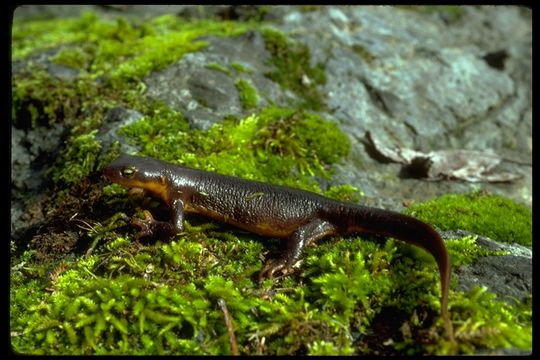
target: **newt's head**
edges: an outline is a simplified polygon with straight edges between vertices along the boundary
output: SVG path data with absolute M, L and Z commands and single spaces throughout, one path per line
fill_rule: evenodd
M 126 155 L 122 155 L 106 167 L 103 174 L 111 181 L 119 184 L 127 188 L 138 189 L 142 189 L 156 195 L 165 201 L 167 198 L 167 182 L 165 175 L 166 164 L 156 159 L 151 158 Z

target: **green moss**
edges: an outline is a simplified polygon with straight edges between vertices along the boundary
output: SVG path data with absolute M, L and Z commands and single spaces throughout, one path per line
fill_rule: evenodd
M 452 262 L 453 266 L 458 266 L 471 264 L 475 262 L 480 258 L 486 256 L 493 256 L 508 255 L 508 252 L 490 250 L 480 247 L 476 242 L 477 236 L 467 236 L 462 238 L 447 242 L 446 241 L 447 248 L 452 258 Z
M 271 28 L 263 28 L 261 31 L 266 43 L 266 47 L 272 55 L 270 62 L 276 69 L 264 75 L 279 83 L 283 88 L 292 90 L 302 101 L 299 107 L 311 109 L 318 111 L 325 108 L 323 97 L 318 88 L 326 83 L 325 66 L 320 63 L 314 66 L 311 65 L 311 58 L 309 48 L 306 46 L 294 43 L 288 40 L 283 33 Z
M 464 319 L 460 321 L 454 321 L 454 333 L 456 340 L 456 345 L 443 341 L 435 350 L 431 345 L 430 348 L 437 354 L 444 355 L 455 352 L 467 354 L 472 354 L 478 349 L 490 349 L 513 348 L 522 349 L 526 351 L 532 350 L 532 299 L 516 306 L 510 306 L 507 302 L 496 300 L 496 295 L 490 292 L 484 287 L 475 287 L 467 293 L 455 293 L 449 305 L 452 318 Z
M 351 185 L 345 184 L 341 185 L 335 186 L 330 187 L 324 194 L 326 196 L 338 200 L 347 202 L 358 203 L 365 194 L 357 188 Z
M 240 79 L 235 82 L 235 85 L 239 94 L 241 104 L 245 110 L 256 108 L 259 99 L 258 95 L 257 90 L 248 80 Z
M 57 183 L 61 182 L 67 185 L 72 185 L 77 183 L 84 177 L 88 175 L 93 171 L 101 150 L 101 142 L 95 139 L 97 130 L 72 138 L 65 151 L 57 162 L 63 164 L 60 166 L 51 167 L 50 174 L 53 180 Z
M 308 349 L 308 354 L 311 355 L 350 355 L 354 354 L 354 349 L 349 347 L 345 348 L 340 348 L 336 347 L 336 345 L 331 342 L 326 341 L 322 340 L 323 341 L 315 341 L 312 343 L 307 345 Z
M 12 103 L 13 122 L 23 127 L 34 127 L 38 125 L 50 125 L 54 123 L 60 123 L 67 119 L 68 123 L 74 119 L 80 109 L 79 85 L 83 86 L 88 84 L 84 81 L 77 83 L 69 82 L 54 78 L 49 75 L 42 69 L 30 66 L 27 70 L 27 73 L 14 75 L 12 93 L 13 98 Z M 93 86 L 88 86 L 88 95 L 94 95 Z
M 300 7 L 300 11 L 305 12 L 311 12 L 321 10 L 322 6 L 320 5 L 301 5 Z
M 197 51 L 206 46 L 206 42 L 196 40 L 203 35 L 228 36 L 240 34 L 248 28 L 246 24 L 222 21 L 221 22 L 204 20 L 184 21 L 171 15 L 166 15 L 143 22 L 135 20 L 128 21 L 121 17 L 114 20 L 102 20 L 92 13 L 85 13 L 82 17 L 65 20 L 22 21 L 15 19 L 13 27 L 13 40 L 12 51 L 14 60 L 19 60 L 34 52 L 67 44 L 78 45 L 77 50 L 64 50 L 57 56 L 55 61 L 73 63 L 78 54 L 79 62 L 91 60 L 90 73 L 93 78 L 106 76 L 115 87 L 125 86 L 126 81 L 138 81 L 151 72 L 161 69 L 179 59 L 186 53 Z
M 238 73 L 252 73 L 253 71 L 253 70 L 239 63 L 233 62 L 235 63 L 231 63 L 231 67 L 235 69 Z
M 211 64 L 207 64 L 205 67 L 212 70 L 219 71 L 226 74 L 230 76 L 231 75 L 231 71 L 226 67 L 220 64 L 216 63 L 209 63 Z
M 38 53 L 64 44 L 68 44 L 83 41 L 88 35 L 77 31 L 81 23 L 87 22 L 96 16 L 88 13 L 80 18 L 52 19 L 25 21 L 14 17 L 12 32 L 12 45 L 11 52 L 13 61 L 22 59 L 34 53 Z
M 330 176 L 327 166 L 337 161 L 349 152 L 350 146 L 348 139 L 333 123 L 322 119 L 317 115 L 295 110 L 271 107 L 263 109 L 257 114 L 240 120 L 230 118 L 213 126 L 207 131 L 187 131 L 188 127 L 187 122 L 178 114 L 171 111 L 161 112 L 152 117 L 148 117 L 122 131 L 137 144 L 144 146 L 142 154 L 193 167 L 263 181 L 284 184 L 319 192 L 319 188 L 312 176 Z
M 348 329 L 341 329 L 342 324 L 348 324 L 361 333 L 365 333 L 374 317 L 388 300 L 392 290 L 392 283 L 387 271 L 395 250 L 395 245 L 391 242 L 382 245 L 363 241 L 356 236 L 348 241 L 330 241 L 307 253 L 305 259 L 306 263 L 304 277 L 310 281 L 308 298 L 316 307 L 330 312 L 333 323 L 329 326 L 334 327 L 336 331 L 351 331 Z M 342 346 L 352 346 L 348 341 L 338 345 Z
M 261 266 L 260 254 L 266 246 L 249 234 L 221 231 L 207 224 L 195 226 L 186 221 L 186 231 L 169 242 L 144 245 L 125 237 L 113 237 L 97 246 L 92 255 L 70 262 L 60 271 L 52 271 L 50 278 L 42 276 L 30 282 L 28 274 L 39 274 L 30 252 L 14 262 L 16 269 L 24 260 L 24 272 L 12 271 L 10 330 L 13 350 L 28 354 L 230 354 L 228 333 L 217 300 L 225 301 L 234 326 L 237 343 L 242 354 L 351 354 L 374 354 L 365 342 L 373 332 L 373 320 L 392 306 L 411 316 L 391 322 L 395 332 L 404 326 L 423 338 L 421 347 L 412 335 L 393 336 L 394 342 L 386 345 L 403 354 L 420 354 L 473 353 L 476 349 L 513 347 L 531 349 L 531 302 L 514 307 L 499 301 L 483 289 L 476 289 L 466 294 L 451 292 L 450 309 L 458 341 L 457 349 L 435 334 L 443 329 L 439 321 L 437 332 L 429 329 L 439 310 L 438 274 L 432 263 L 421 260 L 421 251 L 396 241 L 376 242 L 354 237 L 348 240 L 329 239 L 307 249 L 301 270 L 293 276 L 257 284 L 254 279 Z M 452 259 L 458 249 L 450 248 Z M 125 227 L 116 227 L 117 231 L 125 232 Z
M 74 47 L 72 48 L 64 48 L 57 52 L 57 54 L 51 57 L 50 61 L 57 64 L 66 66 L 78 69 L 86 69 L 89 67 L 91 58 L 89 53 L 84 51 L 79 47 Z
M 66 148 L 50 172 L 55 183 L 74 184 L 97 166 L 89 161 L 97 161 L 96 151 L 100 145 L 94 138 L 95 131 L 99 128 L 105 112 L 112 107 L 121 106 L 138 110 L 147 115 L 155 110 L 140 100 L 143 89 L 141 79 L 152 71 L 156 71 L 179 59 L 188 52 L 200 50 L 207 43 L 195 40 L 203 35 L 230 36 L 240 34 L 249 25 L 232 22 L 194 21 L 183 21 L 173 16 L 163 16 L 144 22 L 119 18 L 115 20 L 104 20 L 91 13 L 86 13 L 80 17 L 71 19 L 25 20 L 14 19 L 12 35 L 13 60 L 21 60 L 36 52 L 60 47 L 60 51 L 49 59 L 53 62 L 81 70 L 76 81 L 62 81 L 47 74 L 45 70 L 29 63 L 25 70 L 14 75 L 12 111 L 14 121 L 22 127 L 62 123 L 70 132 Z M 81 114 L 88 114 L 85 120 L 81 121 Z
M 407 212 L 443 230 L 453 230 L 458 229 L 467 230 L 480 235 L 486 236 L 497 241 L 517 243 L 530 246 L 532 242 L 532 215 L 531 210 L 524 206 L 498 195 L 488 195 L 477 192 L 462 195 L 448 194 L 421 204 L 412 205 Z
M 268 289 L 259 289 L 252 279 L 253 273 L 261 268 L 258 255 L 261 251 L 261 243 L 242 240 L 235 236 L 230 236 L 227 242 L 209 237 L 199 231 L 167 244 L 134 247 L 124 239 L 118 239 L 102 248 L 102 252 L 88 257 L 70 265 L 68 270 L 55 277 L 51 285 L 53 293 L 39 289 L 39 303 L 33 295 L 31 304 L 26 300 L 13 304 L 11 321 L 14 349 L 19 352 L 37 354 L 230 354 L 227 330 L 223 321 L 223 315 L 216 304 L 219 298 L 225 301 L 234 323 L 237 340 L 243 352 L 254 353 L 261 337 L 278 338 L 266 352 L 273 354 L 287 353 L 302 346 L 301 334 L 310 326 L 314 326 L 309 335 L 312 342 L 317 339 L 317 328 L 325 325 L 322 317 L 305 301 L 302 288 L 290 294 L 281 293 L 272 299 L 263 295 Z M 27 295 L 31 287 L 36 290 L 36 284 L 19 281 L 22 286 L 12 289 L 12 296 L 17 299 Z M 196 233 L 197 239 L 187 240 Z

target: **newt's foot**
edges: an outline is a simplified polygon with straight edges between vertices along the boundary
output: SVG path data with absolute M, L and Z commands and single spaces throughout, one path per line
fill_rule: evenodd
M 148 210 L 144 210 L 145 219 L 143 220 L 135 218 L 132 219 L 131 224 L 132 225 L 140 229 L 134 236 L 135 240 L 139 240 L 140 238 L 153 235 L 154 232 L 153 227 L 156 221 Z
M 134 236 L 135 240 L 139 241 L 138 240 L 143 237 L 152 236 L 169 236 L 174 235 L 174 230 L 171 224 L 164 222 L 155 220 L 151 214 L 148 210 L 144 210 L 145 219 L 141 219 L 133 218 L 130 224 L 141 229 Z
M 260 272 L 258 276 L 259 283 L 265 279 L 269 279 L 273 278 L 273 277 L 276 272 L 280 272 L 284 275 L 289 274 L 292 270 L 292 266 L 287 259 L 280 258 L 278 259 L 271 259 L 267 261 L 263 268 Z

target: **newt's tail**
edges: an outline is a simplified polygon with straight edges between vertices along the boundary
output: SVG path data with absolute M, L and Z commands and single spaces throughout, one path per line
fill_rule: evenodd
M 441 287 L 441 313 L 449 339 L 453 340 L 453 331 L 447 308 L 448 304 L 448 295 L 451 271 L 448 253 L 443 240 L 437 232 L 429 225 L 413 217 L 396 212 L 380 209 L 358 206 L 350 210 L 353 214 L 349 217 L 348 233 L 360 232 L 361 233 L 370 233 L 392 237 L 404 241 L 422 248 L 430 253 L 435 259 L 439 267 Z

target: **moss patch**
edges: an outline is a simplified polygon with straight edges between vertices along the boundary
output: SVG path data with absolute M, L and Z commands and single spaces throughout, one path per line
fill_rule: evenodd
M 238 73 L 253 73 L 253 70 L 247 67 L 242 64 L 238 63 L 234 62 L 236 63 L 231 63 L 231 67 L 235 69 Z
M 250 81 L 242 79 L 238 79 L 235 83 L 240 98 L 240 102 L 245 110 L 252 109 L 256 107 L 259 99 L 257 89 L 252 85 Z
M 97 164 L 97 160 L 101 150 L 101 142 L 95 139 L 97 129 L 90 132 L 71 138 L 70 142 L 59 160 L 61 167 L 52 167 L 50 173 L 53 180 L 57 183 L 61 182 L 70 185 L 76 184 L 81 179 L 95 170 L 94 166 Z
M 303 102 L 298 107 L 306 107 L 317 111 L 325 109 L 323 97 L 318 88 L 326 83 L 325 66 L 321 63 L 315 65 L 311 65 L 311 61 L 310 50 L 306 46 L 294 43 L 286 38 L 286 36 L 281 32 L 271 28 L 263 28 L 261 31 L 266 43 L 266 47 L 272 55 L 270 62 L 276 69 L 264 75 L 278 83 L 284 88 L 289 89 L 295 93 Z
M 196 39 L 204 35 L 231 36 L 239 34 L 247 29 L 248 24 L 225 21 L 183 21 L 176 17 L 169 15 L 158 17 L 145 22 L 134 19 L 129 21 L 121 17 L 114 20 L 104 20 L 89 11 L 78 18 L 23 21 L 14 19 L 12 35 L 12 60 L 22 60 L 33 54 L 49 49 L 61 48 L 49 61 L 80 70 L 76 81 L 65 81 L 51 76 L 43 69 L 29 62 L 24 70 L 14 75 L 12 112 L 14 121 L 20 128 L 33 127 L 40 125 L 49 126 L 54 123 L 62 123 L 71 133 L 66 141 L 69 146 L 76 145 L 76 149 L 66 148 L 50 172 L 55 183 L 74 184 L 96 168 L 96 155 L 99 145 L 92 141 L 95 132 L 99 127 L 106 111 L 115 106 L 130 108 L 149 114 L 148 100 L 140 101 L 144 87 L 141 81 L 149 72 L 158 70 L 181 58 L 186 53 L 201 50 L 207 43 Z M 77 171 L 71 171 L 74 165 Z
M 326 254 L 323 260 L 325 274 L 321 273 L 315 256 L 308 256 L 308 268 L 313 276 L 304 280 L 313 284 L 296 286 L 291 278 L 283 278 L 282 291 L 274 292 L 271 280 L 259 286 L 251 279 L 260 266 L 262 244 L 234 235 L 191 227 L 188 223 L 187 233 L 169 243 L 144 246 L 119 237 L 98 248 L 95 254 L 64 265 L 49 281 L 24 282 L 21 274 L 15 274 L 14 280 L 17 286 L 11 288 L 12 296 L 16 300 L 11 310 L 18 315 L 12 317 L 13 344 L 16 351 L 37 354 L 230 354 L 227 332 L 217 300 L 224 300 L 232 317 L 241 353 L 289 354 L 306 352 L 306 345 L 333 342 L 337 353 L 352 352 L 350 332 L 344 325 L 363 314 L 370 316 L 379 303 L 370 304 L 367 296 L 389 290 L 389 281 L 384 279 L 385 287 L 366 288 L 355 283 L 369 276 L 369 269 L 386 267 L 387 250 L 368 243 L 370 250 L 376 254 L 373 260 L 367 260 L 355 252 L 366 245 L 359 242 L 343 256 Z M 336 281 L 346 277 L 351 286 L 342 286 L 343 292 L 332 291 Z M 29 260 L 25 267 L 31 269 L 36 266 Z M 346 266 L 346 274 L 339 274 L 341 266 Z M 365 304 L 358 309 L 357 301 Z M 363 325 L 369 321 L 364 316 Z
M 57 123 L 64 123 L 73 126 L 73 120 L 80 114 L 82 103 L 80 92 L 83 88 L 88 89 L 85 96 L 96 96 L 95 88 L 89 81 L 83 80 L 74 83 L 51 77 L 46 71 L 35 66 L 30 65 L 24 72 L 13 76 L 12 91 L 12 117 L 14 124 L 20 128 L 32 128 L 38 125 L 43 125 L 47 126 Z
M 329 239 L 307 249 L 301 270 L 291 276 L 257 284 L 254 279 L 261 266 L 260 255 L 265 246 L 250 234 L 222 231 L 210 222 L 195 226 L 188 220 L 184 233 L 167 242 L 146 245 L 118 235 L 98 244 L 93 253 L 78 259 L 68 259 L 52 267 L 49 278 L 41 275 L 43 266 L 36 263 L 28 252 L 13 264 L 11 295 L 11 321 L 12 343 L 16 351 L 34 354 L 231 354 L 228 333 L 217 300 L 224 300 L 231 316 L 241 354 L 375 354 L 378 347 L 388 354 L 427 354 L 472 353 L 475 349 L 509 347 L 531 349 L 531 303 L 511 307 L 480 287 L 467 294 L 451 292 L 450 309 L 458 341 L 457 348 L 436 335 L 442 331 L 442 321 L 438 320 L 439 302 L 438 275 L 431 262 L 424 261 L 421 250 L 391 240 L 383 243 L 354 237 L 347 240 Z M 373 330 L 375 320 L 395 312 L 400 309 L 384 327 Z M 114 232 L 126 233 L 122 219 L 119 224 L 108 226 Z M 381 334 L 394 340 L 381 348 Z M 452 259 L 458 250 L 450 248 Z
M 459 229 L 465 230 L 488 237 L 494 240 L 505 242 L 512 242 L 530 246 L 532 242 L 532 211 L 524 206 L 498 195 L 489 195 L 479 192 L 475 192 L 463 195 L 451 194 L 445 195 L 422 204 L 414 204 L 406 212 L 444 230 Z
M 104 20 L 88 11 L 80 17 L 62 20 L 14 21 L 13 32 L 13 60 L 19 60 L 35 52 L 67 44 L 78 45 L 76 49 L 64 49 L 53 59 L 58 63 L 79 68 L 89 65 L 85 70 L 94 78 L 104 76 L 116 86 L 125 86 L 125 81 L 140 80 L 150 72 L 161 69 L 182 57 L 186 53 L 200 50 L 206 43 L 196 39 L 204 35 L 227 36 L 240 34 L 246 30 L 248 26 L 237 22 L 199 20 L 195 21 L 182 21 L 173 15 L 165 15 L 143 22 L 134 19 L 130 21 L 120 17 L 113 21 Z
M 511 306 L 504 301 L 497 300 L 496 295 L 490 292 L 484 287 L 477 286 L 466 293 L 459 292 L 454 293 L 449 304 L 450 312 L 453 318 L 464 319 L 460 321 L 454 321 L 454 329 L 456 346 L 444 340 L 436 350 L 431 347 L 436 354 L 443 355 L 455 352 L 471 354 L 478 350 L 509 348 L 532 350 L 532 297 L 522 304 Z
M 446 244 L 448 250 L 452 255 L 452 266 L 458 266 L 472 264 L 482 257 L 489 256 L 495 256 L 508 255 L 508 252 L 502 251 L 489 250 L 477 245 L 476 240 L 479 236 L 468 236 L 448 242 Z
M 230 76 L 231 75 L 231 71 L 226 67 L 220 64 L 216 63 L 211 63 L 206 65 L 206 68 L 224 73 Z
M 349 140 L 337 127 L 334 123 L 324 120 L 317 115 L 297 110 L 271 107 L 261 110 L 257 115 L 253 115 L 240 120 L 231 118 L 213 126 L 207 131 L 187 131 L 188 127 L 187 123 L 180 114 L 170 111 L 156 113 L 154 117 L 148 117 L 122 131 L 136 143 L 143 146 L 143 154 L 188 166 L 256 180 L 265 181 L 321 192 L 312 175 L 328 177 L 330 173 L 328 166 L 347 154 L 350 148 Z

